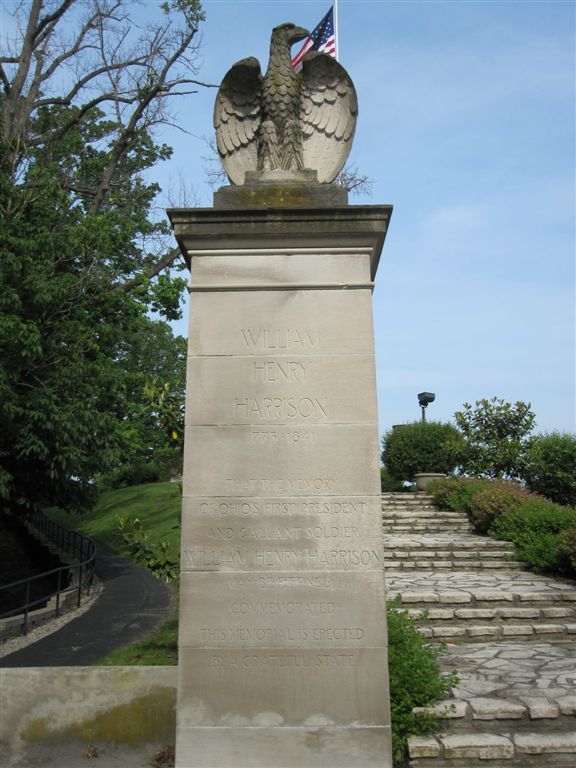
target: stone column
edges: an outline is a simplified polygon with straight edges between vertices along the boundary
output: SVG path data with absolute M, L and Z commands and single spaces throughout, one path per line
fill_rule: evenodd
M 333 187 L 295 189 L 279 185 L 221 190 L 212 209 L 181 209 L 169 211 L 178 241 L 192 268 L 182 525 L 182 555 L 176 765 L 180 768 L 387 768 L 391 765 L 387 651 L 374 350 L 371 299 L 374 278 L 391 211 L 391 206 L 348 206 Z

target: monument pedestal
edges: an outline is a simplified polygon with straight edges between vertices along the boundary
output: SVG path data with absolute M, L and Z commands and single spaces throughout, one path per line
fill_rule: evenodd
M 239 191 L 241 208 L 234 207 L 234 193 L 224 193 L 225 208 L 173 210 L 169 212 L 179 244 L 192 269 L 183 494 L 179 678 L 176 757 L 177 768 L 390 768 L 391 758 L 378 435 L 371 301 L 372 285 L 391 212 L 391 206 L 297 207 L 298 191 L 290 190 L 291 207 L 251 207 Z

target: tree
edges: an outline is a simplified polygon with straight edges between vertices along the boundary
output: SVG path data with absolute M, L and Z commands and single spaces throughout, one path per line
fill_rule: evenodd
M 127 426 L 133 419 L 136 407 L 145 408 L 144 375 L 157 375 L 149 358 L 136 370 L 128 361 L 138 350 L 142 333 L 151 331 L 147 313 L 152 309 L 167 318 L 177 317 L 184 282 L 178 275 L 167 224 L 152 215 L 158 186 L 145 180 L 146 171 L 170 155 L 170 148 L 154 143 L 152 129 L 169 118 L 168 101 L 173 95 L 188 93 L 195 82 L 196 31 L 203 15 L 197 0 L 174 0 L 159 7 L 160 21 L 144 28 L 129 17 L 138 6 L 125 0 L 32 0 L 17 7 L 16 20 L 20 34 L 0 61 L 2 98 L 0 173 L 0 497 L 11 510 L 56 505 L 78 507 L 89 503 L 94 494 L 96 476 L 121 462 L 127 451 Z
M 104 474 L 98 483 L 103 487 L 116 487 L 166 479 L 182 473 L 185 387 L 187 346 L 185 338 L 174 336 L 168 324 L 144 317 L 142 321 L 140 330 L 132 336 L 120 359 L 124 376 L 124 397 L 117 415 L 121 439 L 118 460 L 112 471 Z
M 7 45 L 8 53 L 0 58 L 0 81 L 3 87 L 1 129 L 6 173 L 13 183 L 20 183 L 32 195 L 40 193 L 41 185 L 32 168 L 50 169 L 62 190 L 67 190 L 71 204 L 77 203 L 93 218 L 116 207 L 123 216 L 128 209 L 148 204 L 159 188 L 154 185 L 127 185 L 125 180 L 138 170 L 129 166 L 134 152 L 150 153 L 147 166 L 170 155 L 169 147 L 154 147 L 150 131 L 160 123 L 170 123 L 169 99 L 196 92 L 194 87 L 205 85 L 196 79 L 198 46 L 195 39 L 204 14 L 199 0 L 171 0 L 158 5 L 159 20 L 146 26 L 137 22 L 141 4 L 127 0 L 31 0 L 16 7 L 16 21 L 20 34 Z M 167 227 L 156 224 L 140 230 L 141 243 L 134 243 L 120 273 L 111 276 L 115 289 L 128 291 L 165 271 L 179 256 L 179 250 L 166 244 Z M 87 154 L 79 163 L 77 155 L 71 163 L 66 154 L 71 144 Z
M 496 397 L 476 401 L 475 406 L 465 403 L 462 411 L 456 412 L 454 418 L 464 440 L 459 462 L 462 472 L 476 476 L 516 479 L 521 477 L 524 458 L 529 443 L 528 439 L 535 423 L 535 415 L 531 410 L 531 404 L 520 401 L 512 404 Z
M 536 436 L 530 441 L 522 474 L 523 478 L 530 489 L 545 496 L 555 503 L 576 507 L 576 435 L 568 433 L 554 432 Z
M 382 461 L 389 474 L 398 481 L 413 481 L 416 473 L 425 472 L 451 473 L 457 465 L 457 450 L 461 438 L 455 427 L 450 424 L 432 421 L 426 422 L 417 421 L 396 427 L 385 434 L 382 441 L 383 448 Z

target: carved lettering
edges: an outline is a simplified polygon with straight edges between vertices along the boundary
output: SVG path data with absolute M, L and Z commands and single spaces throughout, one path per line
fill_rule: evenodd
M 201 642 L 216 643 L 233 641 L 242 642 L 299 642 L 306 640 L 320 642 L 330 642 L 361 641 L 365 635 L 364 629 L 360 627 L 314 627 L 310 629 L 303 627 L 292 626 L 288 627 L 258 627 L 250 626 L 246 627 L 225 628 L 219 627 L 201 627 L 199 631 Z
M 232 614 L 247 615 L 280 615 L 284 614 L 289 615 L 310 615 L 333 614 L 336 609 L 335 603 L 329 602 L 299 601 L 235 601 L 230 606 L 230 610 Z
M 251 567 L 261 569 L 283 568 L 288 569 L 315 569 L 319 568 L 334 569 L 375 569 L 383 567 L 383 551 L 374 549 L 331 549 L 327 550 L 303 549 L 234 550 L 190 549 L 184 548 L 182 552 L 183 567 L 189 566 L 193 568 L 242 568 Z
M 296 491 L 334 491 L 336 484 L 336 478 L 327 477 L 313 477 L 309 478 L 225 478 L 226 490 L 239 492 L 244 491 L 261 491 L 265 492 L 270 491 L 283 491 L 287 492 Z M 322 511 L 327 512 L 336 510 L 325 509 L 323 510 L 317 509 L 318 513 Z M 342 504 L 339 502 L 334 502 L 334 504 Z M 362 505 L 363 501 L 358 503 Z M 308 511 L 315 511 L 311 509 Z
M 194 567 L 219 567 L 223 566 L 234 567 L 247 566 L 247 553 L 236 550 L 224 550 L 182 549 L 182 557 L 184 564 L 190 565 Z
M 282 360 L 272 361 L 263 360 L 252 362 L 252 375 L 251 379 L 253 383 L 261 382 L 268 383 L 289 382 L 306 383 L 306 374 L 311 362 L 310 360 L 306 361 Z
M 310 576 L 298 575 L 257 575 L 257 586 L 261 589 L 268 589 L 272 590 L 301 588 L 302 587 L 313 589 L 328 590 L 334 590 L 336 586 L 334 577 L 327 575 Z
M 265 397 L 261 398 L 235 397 L 233 405 L 233 414 L 234 418 L 255 419 L 303 419 L 318 418 L 323 419 L 328 418 L 328 400 L 325 396 L 323 399 L 307 397 Z
M 317 330 L 311 331 L 303 329 L 241 329 L 242 338 L 246 347 L 250 349 L 259 350 L 298 350 L 302 351 L 307 350 L 318 349 L 320 344 L 319 334 Z
M 288 527 L 275 526 L 271 527 L 260 527 L 256 528 L 246 527 L 239 528 L 238 535 L 240 539 L 274 540 L 301 539 L 348 538 L 357 538 L 359 534 L 358 528 L 354 526 L 322 526 L 306 527 L 294 526 Z M 218 534 L 222 538 L 232 538 L 232 535 L 225 534 Z M 223 529 L 227 532 L 233 529 Z
M 221 502 L 217 503 L 209 502 L 202 502 L 200 505 L 200 511 L 201 515 L 218 515 L 222 516 L 231 515 L 240 515 L 245 516 L 258 514 L 262 511 L 259 502 L 241 502 L 235 503 Z

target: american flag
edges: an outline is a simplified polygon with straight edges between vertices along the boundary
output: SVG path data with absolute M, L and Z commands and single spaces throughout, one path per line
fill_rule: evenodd
M 336 58 L 336 47 L 334 27 L 334 21 L 333 6 L 308 37 L 299 51 L 292 59 L 292 67 L 297 72 L 301 71 L 303 64 L 303 59 L 307 52 L 311 50 L 316 50 Z

